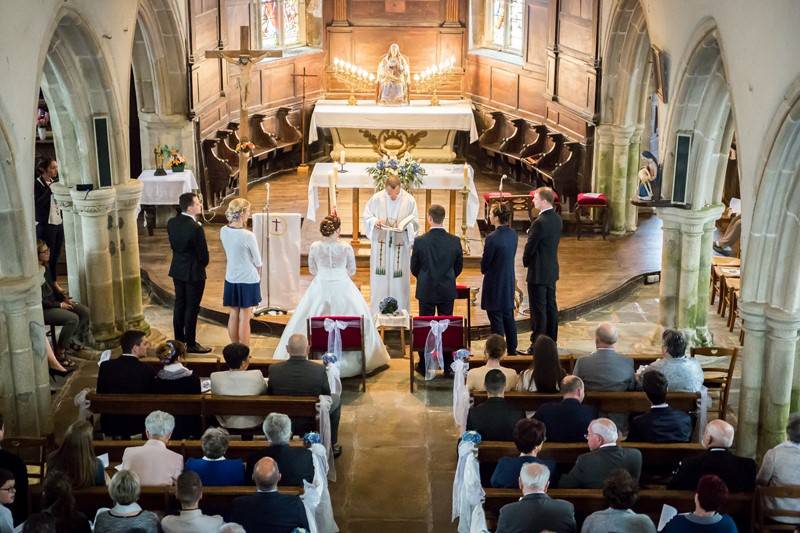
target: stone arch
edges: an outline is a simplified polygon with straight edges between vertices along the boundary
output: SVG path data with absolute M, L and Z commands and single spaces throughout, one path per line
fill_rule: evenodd
M 95 149 L 93 116 L 106 115 L 109 120 L 112 178 L 114 184 L 124 183 L 128 180 L 127 161 L 127 147 L 123 141 L 123 136 L 113 134 L 125 125 L 113 90 L 107 63 L 96 37 L 79 15 L 71 10 L 65 9 L 57 23 L 47 51 L 42 72 L 42 89 L 49 104 L 56 150 L 64 184 L 70 186 L 79 183 L 92 183 L 97 187 L 99 182 Z
M 638 183 L 639 158 L 651 77 L 651 65 L 649 59 L 650 41 L 644 11 L 639 0 L 621 0 L 612 12 L 603 57 L 603 75 L 601 83 L 600 119 L 596 135 L 596 188 L 606 193 L 610 197 L 612 214 L 611 229 L 617 233 L 636 230 L 637 209 L 630 204 L 630 198 L 635 196 Z
M 0 255 L 0 279 L 6 280 L 20 278 L 31 273 L 31 261 L 25 259 L 31 255 L 32 246 L 29 242 L 28 232 L 19 230 L 26 227 L 23 205 L 20 195 L 14 158 L 3 121 L 0 121 L 0 242 L 4 242 L 4 253 Z

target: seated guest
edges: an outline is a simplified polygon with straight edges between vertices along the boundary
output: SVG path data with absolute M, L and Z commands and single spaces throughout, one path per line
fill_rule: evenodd
M 729 493 L 728 488 L 722 479 L 714 475 L 704 475 L 699 480 L 696 488 L 695 501 L 695 510 L 691 513 L 678 514 L 669 521 L 661 531 L 665 533 L 737 533 L 738 529 L 730 515 L 721 514 L 717 511 L 726 503 Z
M 641 383 L 643 374 L 650 370 L 659 370 L 666 378 L 669 384 L 668 391 L 673 392 L 700 392 L 704 379 L 703 369 L 697 359 L 686 355 L 687 342 L 682 332 L 676 330 L 666 329 L 662 335 L 662 349 L 663 357 L 650 364 L 639 367 L 636 374 L 637 382 Z
M 637 483 L 633 480 L 628 472 L 623 469 L 619 469 L 611 472 L 603 484 L 603 495 L 608 509 L 594 512 L 586 518 L 581 529 L 581 533 L 606 533 L 610 532 L 643 533 L 656 533 L 656 529 L 651 519 L 646 514 L 636 514 L 631 510 L 638 498 L 639 488 Z
M 533 416 L 545 424 L 548 439 L 552 442 L 584 442 L 586 428 L 598 415 L 595 407 L 581 404 L 585 395 L 583 381 L 578 377 L 569 374 L 562 379 L 560 388 L 562 395 L 562 402 L 551 402 L 541 405 Z
M 43 510 L 53 515 L 55 519 L 57 533 L 92 533 L 91 525 L 86 515 L 76 509 L 76 503 L 72 491 L 72 481 L 63 471 L 53 470 L 48 472 L 42 486 L 41 506 Z
M 503 367 L 500 363 L 506 351 L 506 342 L 503 336 L 492 334 L 487 338 L 484 350 L 486 361 L 485 365 L 470 369 L 467 374 L 466 384 L 469 391 L 484 391 L 484 381 L 487 373 L 493 369 L 499 370 L 505 375 L 506 381 L 506 391 L 510 391 L 514 389 L 518 378 L 516 372 L 511 369 Z
M 292 435 L 292 427 L 290 418 L 286 414 L 272 413 L 267 416 L 263 424 L 263 433 L 270 444 L 263 449 L 252 453 L 248 456 L 245 478 L 248 482 L 253 479 L 254 466 L 263 458 L 268 457 L 274 459 L 281 471 L 281 480 L 283 485 L 303 487 L 303 480 L 313 482 L 314 468 L 311 451 L 303 447 L 295 447 L 289 445 Z
M 524 418 L 517 421 L 513 433 L 513 439 L 520 455 L 515 457 L 502 457 L 497 464 L 491 479 L 491 486 L 497 488 L 514 488 L 518 486 L 521 468 L 524 464 L 533 463 L 545 464 L 550 471 L 550 480 L 556 480 L 556 463 L 552 460 L 542 460 L 537 457 L 545 440 L 545 425 L 538 420 Z
M 556 343 L 545 335 L 539 335 L 533 346 L 534 355 L 531 367 L 523 371 L 520 375 L 516 385 L 515 390 L 527 392 L 533 392 L 554 393 L 559 392 L 559 384 L 566 374 L 561 365 Z
M 211 394 L 223 395 L 246 396 L 261 395 L 266 393 L 266 386 L 263 375 L 260 370 L 247 370 L 250 358 L 250 351 L 248 346 L 238 343 L 232 343 L 223 348 L 223 357 L 230 370 L 211 373 Z M 224 427 L 231 429 L 250 429 L 263 423 L 263 417 L 255 416 L 244 416 L 233 415 L 229 416 L 217 416 L 218 422 Z
M 599 325 L 595 332 L 595 341 L 596 351 L 588 356 L 582 357 L 576 361 L 573 374 L 583 379 L 587 391 L 621 391 L 634 390 L 634 364 L 633 359 L 617 353 L 615 348 L 619 337 L 617 330 L 612 324 L 606 322 Z
M 256 463 L 252 477 L 257 489 L 256 494 L 238 497 L 233 500 L 231 508 L 231 520 L 243 526 L 247 532 L 290 532 L 297 528 L 309 528 L 308 522 L 304 506 L 299 496 L 278 493 L 278 484 L 282 477 L 277 464 L 271 457 L 264 457 Z
M 577 530 L 573 504 L 564 500 L 552 499 L 546 494 L 549 484 L 550 471 L 545 465 L 536 463 L 522 465 L 519 478 L 519 486 L 523 493 L 523 497 L 517 502 L 506 504 L 501 508 L 496 533 L 530 533 L 544 531 L 552 531 L 562 533 L 576 532 Z
M 197 473 L 204 486 L 244 485 L 244 464 L 242 459 L 225 459 L 229 444 L 229 433 L 223 428 L 210 427 L 204 432 L 201 439 L 201 444 L 204 455 L 202 459 L 191 458 L 186 461 L 184 470 Z
M 200 379 L 189 369 L 184 366 L 186 355 L 186 345 L 182 342 L 175 340 L 168 340 L 157 347 L 156 353 L 163 367 L 156 375 L 151 392 L 159 394 L 201 394 L 201 389 Z M 177 440 L 200 436 L 201 432 L 200 420 L 197 416 L 185 415 L 177 415 L 175 419 L 175 428 L 172 437 Z
M 800 485 L 800 414 L 795 413 L 790 415 L 787 426 L 787 440 L 766 452 L 763 458 L 761 467 L 757 475 L 757 481 L 759 485 L 780 487 Z M 796 512 L 800 511 L 800 503 L 797 499 L 781 498 L 772 498 L 769 507 L 773 509 Z M 781 517 L 775 516 L 774 520 L 782 523 L 795 524 L 800 524 L 800 517 Z
M 10 509 L 14 518 L 16 524 L 22 523 L 25 519 L 28 513 L 27 506 L 28 480 L 27 468 L 23 460 L 16 455 L 4 449 L 0 448 L 0 467 L 9 471 L 14 475 L 16 494 L 13 504 L 7 505 Z M 0 414 L 0 446 L 4 439 L 4 419 L 2 414 Z
M 469 409 L 466 426 L 466 430 L 479 432 L 484 440 L 490 440 L 509 441 L 513 440 L 513 431 L 518 420 L 524 418 L 524 413 L 508 404 L 503 396 L 506 384 L 505 374 L 500 369 L 492 369 L 486 374 L 484 385 L 488 397 L 486 401 Z
M 219 533 L 247 533 L 245 529 L 239 524 L 232 522 L 227 522 L 219 529 Z
M 154 372 L 150 366 L 139 360 L 147 354 L 149 343 L 144 332 L 136 330 L 130 330 L 123 333 L 120 339 L 122 355 L 115 359 L 104 362 L 100 365 L 96 390 L 98 394 L 139 394 L 151 392 L 154 379 Z M 141 434 L 144 426 L 144 417 L 137 415 L 102 415 L 100 423 L 102 432 L 108 437 L 115 436 L 128 438 L 132 435 Z
M 633 417 L 630 424 L 630 431 L 626 440 L 633 442 L 651 442 L 655 443 L 688 442 L 692 436 L 693 426 L 691 417 L 688 413 L 671 408 L 666 402 L 668 383 L 664 375 L 656 370 L 650 370 L 642 377 L 642 386 L 651 404 L 650 412 Z
M 16 496 L 15 479 L 13 473 L 4 468 L 0 468 L 0 533 L 13 533 L 14 529 L 14 520 L 10 508 L 13 504 Z
M 59 470 L 67 475 L 72 484 L 73 489 L 81 489 L 93 486 L 102 486 L 106 484 L 104 464 L 97 458 L 93 448 L 93 426 L 85 420 L 77 420 L 68 427 L 64 436 L 61 446 L 47 458 L 47 471 Z
M 637 483 L 640 476 L 642 463 L 642 456 L 639 450 L 631 448 L 624 448 L 618 445 L 618 432 L 614 422 L 607 418 L 600 418 L 591 422 L 588 427 L 587 442 L 591 451 L 580 455 L 571 471 L 562 477 L 559 484 L 559 488 L 602 488 L 604 482 L 611 472 L 620 468 L 626 470 Z
M 267 394 L 275 395 L 308 396 L 331 395 L 327 374 L 324 366 L 308 361 L 308 342 L 306 336 L 301 334 L 295 334 L 290 336 L 287 343 L 287 351 L 290 357 L 286 361 L 274 364 L 270 367 Z M 341 453 L 341 447 L 337 444 L 339 423 L 341 411 L 341 394 L 332 395 L 332 405 L 330 410 L 331 436 L 335 457 Z M 296 432 L 303 434 L 310 431 L 316 431 L 316 420 L 292 420 Z M 282 473 L 286 476 L 286 472 L 282 467 Z
M 145 486 L 172 485 L 183 470 L 183 457 L 179 454 L 168 449 L 166 445 L 170 439 L 174 424 L 174 417 L 162 411 L 154 411 L 148 415 L 145 421 L 147 440 L 143 446 L 125 448 L 122 460 L 122 468 L 136 473 L 141 484 Z
M 159 533 L 159 518 L 152 512 L 143 510 L 137 502 L 140 495 L 141 486 L 139 478 L 136 473 L 128 470 L 122 469 L 113 476 L 108 486 L 109 494 L 115 505 L 111 508 L 104 508 L 98 509 L 94 522 L 94 533 L 112 533 L 127 532 L 136 530 L 147 533 Z
M 701 477 L 707 474 L 713 474 L 721 478 L 731 492 L 749 492 L 754 490 L 756 474 L 756 465 L 753 459 L 735 456 L 729 449 L 733 444 L 734 438 L 734 428 L 727 422 L 718 419 L 707 423 L 702 443 L 706 450 L 700 454 L 686 459 L 682 461 L 667 488 L 675 490 L 692 490 L 697 484 Z
M 203 514 L 199 507 L 199 503 L 202 497 L 202 491 L 203 485 L 198 474 L 192 471 L 184 471 L 177 479 L 175 491 L 176 499 L 180 502 L 181 510 L 178 516 L 165 516 L 160 523 L 164 533 L 217 533 L 224 523 L 222 517 L 218 515 L 211 516 Z
M 54 516 L 47 512 L 40 512 L 31 515 L 21 526 L 22 533 L 56 533 L 56 524 Z

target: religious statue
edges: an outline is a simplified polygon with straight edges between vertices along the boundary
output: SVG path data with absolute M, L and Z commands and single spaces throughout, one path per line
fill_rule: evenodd
M 409 103 L 409 97 L 410 69 L 408 59 L 400 53 L 399 44 L 393 43 L 378 65 L 377 78 L 378 78 L 377 99 L 377 104 L 400 105 Z

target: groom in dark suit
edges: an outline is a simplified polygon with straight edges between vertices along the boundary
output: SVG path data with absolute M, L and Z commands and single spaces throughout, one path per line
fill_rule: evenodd
M 556 282 L 559 278 L 558 249 L 562 227 L 561 217 L 553 208 L 554 194 L 552 188 L 540 187 L 534 193 L 533 205 L 539 212 L 538 217 L 532 222 L 523 254 L 523 266 L 528 267 L 527 281 L 531 320 L 531 346 L 527 352 L 532 355 L 532 346 L 539 334 L 545 334 L 556 342 L 558 325 L 556 298 Z
M 456 279 L 463 269 L 463 256 L 460 239 L 448 233 L 442 225 L 445 217 L 445 210 L 443 206 L 433 203 L 428 210 L 429 231 L 414 241 L 410 263 L 411 272 L 417 279 L 415 296 L 419 302 L 419 316 L 452 315 L 456 296 Z M 444 353 L 445 374 L 449 372 L 449 366 L 452 354 Z M 420 370 L 424 375 L 424 356 L 420 362 Z
M 173 278 L 175 290 L 175 301 L 173 315 L 174 338 L 185 343 L 189 353 L 207 353 L 212 350 L 196 342 L 196 324 L 206 280 L 205 269 L 209 262 L 209 254 L 203 227 L 195 218 L 202 213 L 202 206 L 197 195 L 193 193 L 184 193 L 179 198 L 180 213 L 168 221 L 167 229 L 169 240 L 173 255 L 168 275 Z
M 515 259 L 518 241 L 517 234 L 510 226 L 512 212 L 508 204 L 501 203 L 494 206 L 491 213 L 492 222 L 497 228 L 486 237 L 481 262 L 481 271 L 484 276 L 481 294 L 481 306 L 487 313 L 490 323 L 491 332 L 505 337 L 508 355 L 517 355 L 517 330 L 514 316 L 515 274 Z

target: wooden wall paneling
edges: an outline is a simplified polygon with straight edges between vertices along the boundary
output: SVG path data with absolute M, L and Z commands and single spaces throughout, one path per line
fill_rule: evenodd
M 580 113 L 590 116 L 593 110 L 592 106 L 594 93 L 594 85 L 591 81 L 595 75 L 586 64 L 560 54 L 558 62 L 558 74 L 555 94 L 558 94 L 558 101 Z
M 550 21 L 549 12 L 549 2 L 546 0 L 528 0 L 526 4 L 526 17 L 527 44 L 525 54 L 525 65 L 526 69 L 533 70 L 543 73 L 546 71 L 547 58 L 547 48 L 548 26 Z
M 352 62 L 353 56 L 353 35 L 351 29 L 344 30 L 337 28 L 330 28 L 328 32 L 328 64 L 332 63 L 335 57 Z
M 588 61 L 593 61 L 596 55 L 596 40 L 598 19 L 592 0 L 588 4 L 581 0 L 572 0 L 560 3 L 562 8 L 558 16 L 558 38 L 557 43 L 559 52 L 563 53 L 568 50 L 576 57 L 581 57 Z
M 401 52 L 408 57 L 412 72 L 418 72 L 437 62 L 437 47 L 439 35 L 439 28 L 400 27 L 389 28 L 375 27 L 364 27 L 360 28 L 353 28 L 353 63 L 371 72 L 375 71 L 380 60 L 392 43 L 397 43 L 400 47 Z
M 192 22 L 193 53 L 199 59 L 204 57 L 204 51 L 212 49 L 216 49 L 219 40 L 218 29 L 218 14 L 217 10 L 204 11 L 197 14 Z
M 351 24 L 365 26 L 422 26 L 439 27 L 445 20 L 445 0 L 349 0 L 349 12 L 348 17 Z
M 490 97 L 491 83 L 491 66 L 475 61 L 468 61 L 467 66 L 465 86 L 465 90 L 474 98 L 488 101 Z
M 492 102 L 516 109 L 518 106 L 518 75 L 514 72 L 509 71 L 497 66 L 493 66 L 491 70 L 491 88 L 490 93 Z
M 455 67 L 459 69 L 463 68 L 463 51 L 465 48 L 465 31 L 462 29 L 450 30 L 442 28 L 439 34 L 439 43 L 438 47 L 439 53 L 439 61 L 445 60 L 451 57 L 455 58 Z
M 212 100 L 219 97 L 223 89 L 222 65 L 220 60 L 216 59 L 203 59 L 197 63 L 195 81 L 195 85 L 197 89 L 197 99 L 194 105 L 202 107 L 207 104 Z
M 247 0 L 220 0 L 224 5 L 222 11 L 223 17 L 222 21 L 223 39 L 226 48 L 239 48 L 240 36 L 240 26 L 248 26 L 251 28 L 251 46 L 256 43 L 260 43 L 260 28 L 253 20 L 251 23 L 252 15 L 251 3 Z
M 547 101 L 545 97 L 546 82 L 544 76 L 530 75 L 520 75 L 519 80 L 519 110 L 525 112 L 529 113 L 537 117 L 539 122 L 543 122 L 546 112 L 546 107 Z

